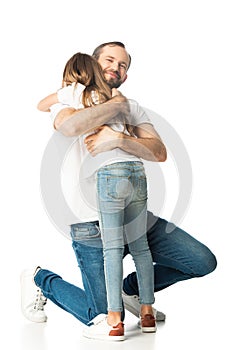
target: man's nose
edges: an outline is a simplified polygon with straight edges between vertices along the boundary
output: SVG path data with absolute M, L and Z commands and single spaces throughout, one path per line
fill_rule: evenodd
M 119 72 L 119 66 L 118 62 L 114 62 L 116 61 L 112 62 L 112 69 L 118 72 Z

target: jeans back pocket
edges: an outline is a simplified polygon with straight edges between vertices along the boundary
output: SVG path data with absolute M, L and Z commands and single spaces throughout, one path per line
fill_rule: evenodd
M 93 224 L 87 223 L 88 224 L 82 223 L 84 224 L 77 224 L 71 225 L 71 233 L 70 231 L 71 236 L 74 241 L 84 240 L 88 240 L 97 238 L 101 237 L 101 235 L 99 227 L 97 224 Z

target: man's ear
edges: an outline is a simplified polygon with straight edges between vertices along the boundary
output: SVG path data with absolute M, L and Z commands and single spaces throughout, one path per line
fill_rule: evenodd
M 127 77 L 128 77 L 126 73 L 126 75 L 124 79 L 123 78 L 122 84 L 126 81 Z

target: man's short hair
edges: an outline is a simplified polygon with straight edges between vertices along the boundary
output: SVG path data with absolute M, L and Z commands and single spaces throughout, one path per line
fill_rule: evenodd
M 121 42 L 115 41 L 111 41 L 113 42 L 107 42 L 102 44 L 95 48 L 95 50 L 94 50 L 92 55 L 97 61 L 99 58 L 103 48 L 106 46 L 118 46 L 124 48 L 126 51 L 125 45 Z M 131 57 L 129 53 L 127 51 L 127 53 L 129 57 L 129 62 L 128 69 L 129 69 L 131 61 Z

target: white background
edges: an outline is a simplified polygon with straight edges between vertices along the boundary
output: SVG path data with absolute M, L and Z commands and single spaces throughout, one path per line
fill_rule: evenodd
M 193 174 L 193 193 L 190 205 L 180 226 L 210 247 L 217 257 L 218 266 L 215 272 L 203 278 L 180 283 L 156 295 L 156 306 L 167 313 L 167 322 L 159 330 L 149 348 L 168 349 L 172 347 L 179 349 L 218 349 L 227 344 L 226 348 L 233 348 L 232 330 L 233 298 L 233 222 L 233 129 L 230 124 L 233 117 L 234 67 L 233 35 L 234 31 L 234 13 L 232 0 L 200 0 L 169 0 L 133 2 L 120 0 L 115 2 L 105 0 L 95 1 L 49 1 L 10 0 L 0 5 L 1 45 L 1 193 L 1 307 L 2 333 L 11 348 L 26 350 L 30 348 L 43 350 L 68 347 L 72 349 L 91 347 L 93 343 L 86 343 L 76 335 L 80 330 L 80 323 L 48 302 L 48 321 L 47 327 L 30 324 L 21 316 L 19 278 L 22 269 L 40 265 L 55 271 L 71 282 L 80 284 L 80 277 L 70 242 L 57 231 L 44 210 L 40 195 L 40 163 L 45 148 L 53 132 L 48 115 L 36 111 L 36 104 L 40 99 L 60 86 L 63 68 L 67 60 L 77 51 L 89 53 L 100 43 L 115 40 L 124 42 L 133 59 L 128 79 L 121 89 L 126 96 L 136 99 L 140 104 L 156 112 L 168 121 L 178 133 L 186 146 L 192 164 Z M 170 158 L 161 168 L 165 175 L 167 196 L 162 216 L 169 220 L 178 194 L 178 180 L 174 164 Z M 125 273 L 133 269 L 131 261 L 127 259 L 125 263 Z M 38 338 L 30 338 L 30 329 L 37 334 Z M 132 343 L 124 342 L 125 347 Z

